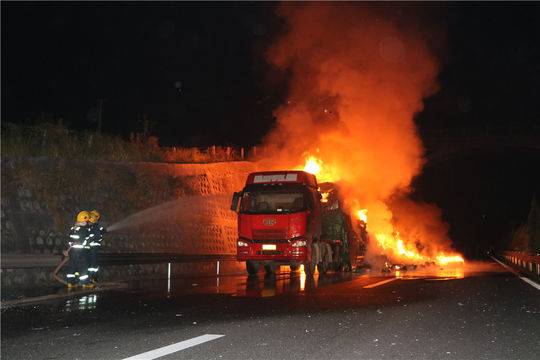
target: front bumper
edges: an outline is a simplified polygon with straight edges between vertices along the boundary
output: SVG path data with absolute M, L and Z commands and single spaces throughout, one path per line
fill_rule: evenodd
M 291 246 L 289 243 L 274 244 L 270 242 L 266 244 L 262 243 L 251 243 L 247 246 L 237 246 L 237 260 L 240 261 L 254 260 L 258 261 L 271 260 L 275 261 L 288 262 L 292 261 L 297 262 L 303 262 L 308 259 L 307 246 L 295 247 Z M 275 245 L 275 250 L 263 250 L 263 245 Z

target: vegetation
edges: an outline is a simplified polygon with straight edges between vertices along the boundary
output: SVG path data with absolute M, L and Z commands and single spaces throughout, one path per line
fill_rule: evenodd
M 157 137 L 140 134 L 133 134 L 128 141 L 119 137 L 87 131 L 83 132 L 72 131 L 60 124 L 46 123 L 29 126 L 24 126 L 11 123 L 2 123 L 1 146 L 2 156 L 15 158 L 42 157 L 53 159 L 74 159 L 99 160 L 125 162 L 163 162 L 186 163 L 199 163 L 242 160 L 245 154 L 243 150 L 229 147 L 187 148 L 161 147 Z
M 540 208 L 534 196 L 531 202 L 531 208 L 526 222 L 518 226 L 512 236 L 511 245 L 512 250 L 520 251 L 537 254 L 540 254 Z

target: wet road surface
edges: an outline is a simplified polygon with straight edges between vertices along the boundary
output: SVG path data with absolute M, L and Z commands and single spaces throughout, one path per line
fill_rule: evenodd
M 10 308 L 2 311 L 2 359 L 123 359 L 142 354 L 139 358 L 182 359 L 486 359 L 538 359 L 540 354 L 540 292 L 495 262 L 454 269 L 397 273 L 398 277 L 379 274 L 330 274 L 309 280 L 301 273 L 280 273 L 274 278 L 267 278 L 261 273 L 257 279 L 249 279 L 245 276 L 233 276 L 186 279 L 148 281 L 131 284 L 129 289 L 92 294 L 31 306 Z

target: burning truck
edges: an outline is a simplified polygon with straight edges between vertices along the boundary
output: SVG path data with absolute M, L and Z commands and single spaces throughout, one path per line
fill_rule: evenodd
M 359 221 L 355 224 L 350 215 L 345 212 L 339 194 L 339 187 L 332 183 L 318 184 L 315 175 L 304 171 L 293 170 L 289 171 L 279 171 L 257 172 L 249 174 L 244 189 L 240 192 L 234 192 L 231 209 L 238 213 L 237 261 L 246 261 L 246 268 L 249 275 L 256 275 L 260 267 L 264 267 L 267 274 L 273 274 L 279 265 L 288 265 L 292 271 L 297 271 L 302 265 L 307 276 L 312 276 L 316 269 L 321 275 L 330 270 L 352 270 L 356 263 L 357 257 L 364 248 L 367 239 L 366 222 Z

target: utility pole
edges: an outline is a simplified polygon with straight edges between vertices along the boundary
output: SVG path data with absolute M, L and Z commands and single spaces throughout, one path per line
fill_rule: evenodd
M 98 126 L 97 130 L 99 134 L 101 134 L 102 128 L 102 121 L 103 105 L 104 99 L 100 98 L 98 101 L 97 114 Z

